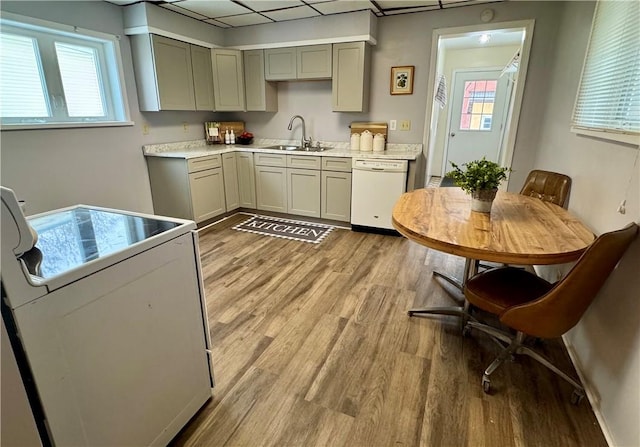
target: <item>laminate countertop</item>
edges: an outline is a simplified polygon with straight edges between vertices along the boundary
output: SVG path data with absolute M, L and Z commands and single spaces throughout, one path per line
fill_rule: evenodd
M 288 154 L 331 157 L 409 160 L 416 160 L 422 152 L 422 144 L 386 144 L 387 149 L 382 152 L 371 152 L 351 151 L 349 142 L 322 142 L 322 146 L 327 148 L 321 152 L 304 151 L 287 151 L 275 149 L 266 149 L 265 147 L 277 145 L 294 145 L 300 143 L 286 140 L 257 139 L 252 145 L 207 145 L 203 139 L 171 143 L 143 145 L 143 155 L 150 157 L 162 157 L 187 159 L 232 152 L 259 152 L 281 154 Z

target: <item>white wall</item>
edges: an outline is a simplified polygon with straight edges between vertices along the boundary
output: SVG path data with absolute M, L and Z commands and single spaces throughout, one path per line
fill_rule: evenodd
M 212 120 L 214 113 L 178 112 L 139 113 L 129 41 L 124 35 L 122 8 L 106 2 L 77 1 L 67 2 L 15 2 L 1 1 L 1 10 L 122 36 L 121 45 L 126 87 L 131 114 L 135 126 L 124 127 L 9 131 L 2 131 L 0 137 L 1 185 L 14 189 L 19 198 L 26 200 L 28 214 L 81 203 L 145 212 L 153 212 L 147 169 L 141 148 L 143 144 L 204 138 L 203 122 Z M 143 125 L 149 123 L 150 134 L 143 136 Z M 188 131 L 184 132 L 182 122 L 188 123 Z
M 640 222 L 640 150 L 627 146 L 575 135 L 569 131 L 571 115 L 583 62 L 594 6 L 594 2 L 568 2 L 562 20 L 555 58 L 548 62 L 552 65 L 548 96 L 535 163 L 535 167 L 569 174 L 573 180 L 569 209 L 598 234 L 620 228 L 632 221 Z M 640 446 L 640 335 L 640 275 L 640 240 L 636 240 L 627 253 L 579 324 L 565 338 L 590 389 L 595 391 L 594 407 L 612 446 Z M 625 197 L 627 202 L 625 215 L 617 214 L 616 209 Z

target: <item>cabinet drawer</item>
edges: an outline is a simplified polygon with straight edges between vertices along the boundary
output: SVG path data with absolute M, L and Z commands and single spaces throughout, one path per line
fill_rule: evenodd
M 297 168 L 310 169 L 320 170 L 321 166 L 321 158 L 316 156 L 294 155 L 287 155 L 287 167 L 293 168 Z
M 352 159 L 347 157 L 322 157 L 322 170 L 333 171 L 351 172 L 352 168 Z
M 287 164 L 286 155 L 282 154 L 258 153 L 254 153 L 254 165 L 259 166 L 267 166 L 282 167 L 286 167 Z
M 208 169 L 216 168 L 221 166 L 221 155 L 212 155 L 211 156 L 207 156 L 190 159 L 187 161 L 189 173 L 196 172 Z

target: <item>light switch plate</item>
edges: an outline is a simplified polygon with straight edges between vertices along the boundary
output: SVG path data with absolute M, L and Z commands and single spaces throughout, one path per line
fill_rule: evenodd
M 400 122 L 400 130 L 403 131 L 409 131 L 411 127 L 411 121 L 409 120 L 404 120 Z

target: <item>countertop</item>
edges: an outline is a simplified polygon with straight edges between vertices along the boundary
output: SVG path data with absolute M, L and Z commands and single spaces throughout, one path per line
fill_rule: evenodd
M 415 160 L 422 152 L 422 144 L 387 144 L 387 149 L 382 152 L 371 152 L 351 151 L 349 142 L 322 142 L 322 147 L 328 147 L 324 151 L 318 152 L 294 151 L 286 151 L 274 149 L 265 149 L 266 146 L 296 144 L 300 142 L 287 140 L 257 139 L 252 145 L 207 145 L 205 139 L 170 143 L 143 145 L 143 152 L 145 156 L 190 159 L 210 155 L 222 154 L 232 152 L 259 152 L 281 154 L 290 154 L 312 156 L 382 159 Z

